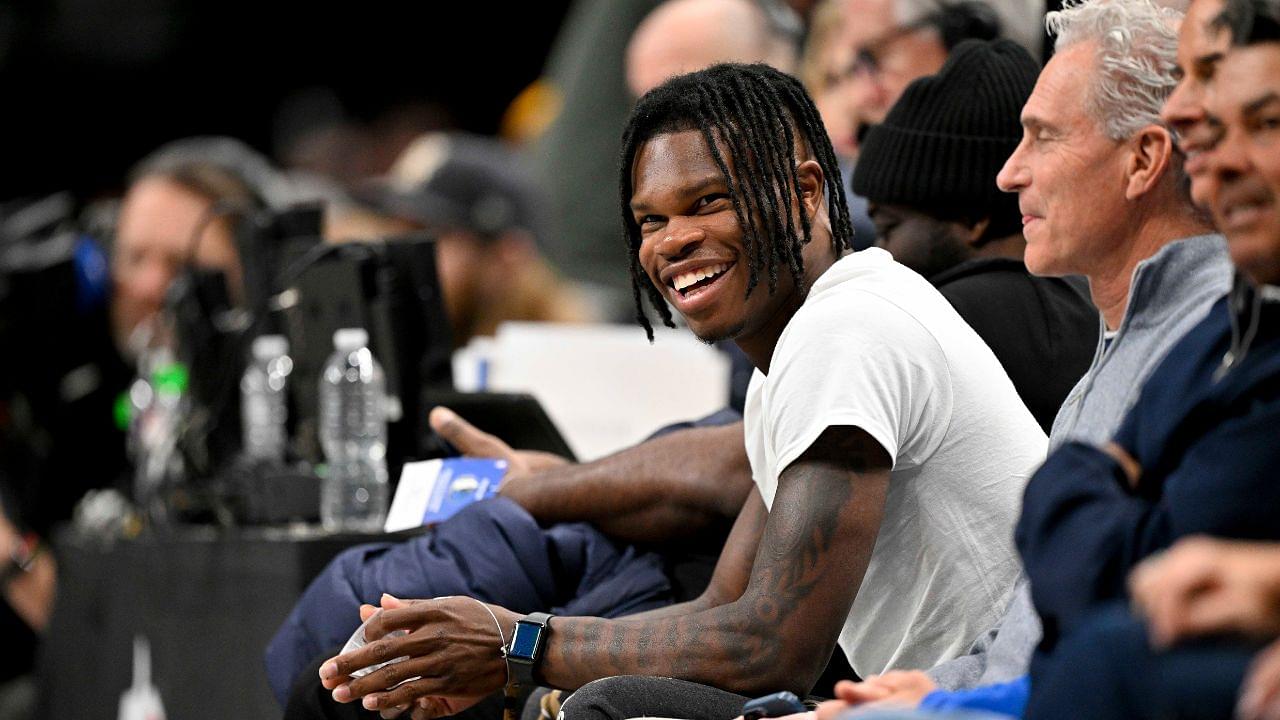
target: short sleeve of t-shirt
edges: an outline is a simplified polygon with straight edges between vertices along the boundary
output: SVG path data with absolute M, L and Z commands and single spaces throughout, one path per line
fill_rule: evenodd
M 908 469 L 924 462 L 937 449 L 949 426 L 952 406 L 952 391 L 946 356 L 934 337 L 909 313 L 877 293 L 857 290 L 846 285 L 809 299 L 785 330 L 761 388 L 766 441 L 773 447 L 775 478 L 811 446 L 828 426 L 857 426 L 885 448 L 896 470 Z

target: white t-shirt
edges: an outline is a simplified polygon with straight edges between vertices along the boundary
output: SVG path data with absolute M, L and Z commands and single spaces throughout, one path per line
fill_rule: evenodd
M 828 426 L 858 426 L 881 444 L 894 461 L 884 514 L 870 563 L 838 641 L 861 678 L 896 668 L 925 669 L 963 653 L 979 635 L 993 626 L 1005 608 L 1019 570 L 1012 539 L 1023 487 L 1045 456 L 1046 438 L 990 349 L 928 282 L 880 249 L 870 249 L 841 258 L 812 285 L 808 297 L 780 335 L 767 376 L 756 370 L 747 393 L 744 422 L 746 447 L 754 478 L 767 507 L 772 507 L 780 474 L 806 451 Z

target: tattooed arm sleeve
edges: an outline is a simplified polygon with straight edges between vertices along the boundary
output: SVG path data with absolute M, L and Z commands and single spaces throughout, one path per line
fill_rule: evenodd
M 857 427 L 829 427 L 802 455 L 782 472 L 773 506 L 760 533 L 736 526 L 726 551 L 728 562 L 744 567 L 743 557 L 754 556 L 744 590 L 736 598 L 720 597 L 721 604 L 691 609 L 687 614 L 609 620 L 562 617 L 554 619 L 541 671 L 545 683 L 570 689 L 598 678 L 624 674 L 660 675 L 697 681 L 748 695 L 784 689 L 807 693 L 829 658 L 869 562 L 879 528 L 889 481 L 890 459 L 882 446 Z M 743 514 L 764 510 L 754 491 Z

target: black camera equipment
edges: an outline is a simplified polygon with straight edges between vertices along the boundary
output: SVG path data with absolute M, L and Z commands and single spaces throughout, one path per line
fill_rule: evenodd
M 197 477 L 214 477 L 219 507 L 240 522 L 276 522 L 291 518 L 314 520 L 318 507 L 318 486 L 307 465 L 324 461 L 318 438 L 318 387 L 322 368 L 333 351 L 334 330 L 362 326 L 369 332 L 371 350 L 385 370 L 389 410 L 387 462 L 393 485 L 405 461 L 439 454 L 426 422 L 422 388 L 451 386 L 451 330 L 444 312 L 436 270 L 434 241 L 426 237 L 393 238 L 379 241 L 326 244 L 320 239 L 321 208 L 312 204 L 280 213 L 264 212 L 240 218 L 236 237 L 244 267 L 244 305 L 239 312 L 233 310 L 220 274 L 189 270 L 174 288 L 170 306 L 177 323 L 181 359 L 189 365 L 193 410 L 182 452 Z M 282 333 L 288 337 L 293 369 L 289 381 L 291 460 L 298 461 L 284 466 L 249 462 L 239 457 L 239 379 L 245 368 L 248 343 L 262 333 Z
M 421 390 L 432 387 L 451 387 L 451 330 L 444 310 L 436 269 L 434 240 L 424 237 L 405 237 L 378 241 L 331 245 L 304 259 L 282 302 L 294 365 L 291 382 L 301 421 L 296 433 L 299 448 L 308 459 L 321 460 L 317 429 L 319 380 L 322 368 L 333 351 L 332 333 L 344 327 L 363 327 L 369 331 L 371 350 L 385 370 L 389 400 L 388 468 L 394 483 L 404 462 L 429 456 L 433 449 Z
M 0 383 L 10 383 L 20 374 L 30 381 L 32 374 L 62 375 L 83 363 L 84 329 L 105 319 L 108 280 L 105 256 L 90 239 L 79 233 L 74 224 L 74 205 L 67 195 L 57 195 L 0 211 L 0 342 L 8 351 L 0 356 Z M 14 349 L 38 351 L 42 362 L 35 364 Z
M 130 371 L 117 355 L 109 335 L 108 306 L 109 280 L 107 259 L 99 244 L 82 232 L 77 217 L 78 207 L 68 193 L 0 204 L 0 346 L 6 350 L 0 356 L 0 475 L 8 477 L 12 513 L 42 533 L 48 524 L 67 518 L 75 501 L 88 489 L 116 484 L 125 473 L 124 435 L 112 422 L 112 408 L 118 393 L 127 387 Z

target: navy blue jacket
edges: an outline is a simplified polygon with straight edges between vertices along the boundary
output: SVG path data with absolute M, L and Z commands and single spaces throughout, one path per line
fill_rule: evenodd
M 358 605 L 377 604 L 383 591 L 402 598 L 425 598 L 449 595 L 467 595 L 523 613 L 545 611 L 563 615 L 619 617 L 667 605 L 694 588 L 684 586 L 705 581 L 691 566 L 700 564 L 677 551 L 666 557 L 612 540 L 588 523 L 563 523 L 544 528 L 518 504 L 500 497 L 471 505 L 427 533 L 407 541 L 378 543 L 351 548 L 334 559 L 310 585 L 267 647 L 265 658 L 269 684 L 283 707 L 297 674 L 324 653 L 344 644 L 359 623 Z M 742 419 L 739 410 L 725 409 L 701 419 L 667 426 L 652 434 L 651 439 L 687 428 L 727 425 Z M 750 375 L 739 375 L 736 380 L 745 383 Z
M 1250 287 L 1242 286 L 1214 306 L 1207 317 L 1174 346 L 1150 378 L 1114 438 L 1142 467 L 1137 487 L 1132 490 L 1120 465 L 1100 449 L 1083 443 L 1067 443 L 1052 454 L 1028 485 L 1015 538 L 1031 583 L 1033 601 L 1045 627 L 1040 652 L 1051 653 L 1059 637 L 1072 632 L 1088 612 L 1108 600 L 1125 597 L 1126 576 L 1138 562 L 1187 535 L 1204 534 L 1230 538 L 1280 540 L 1280 302 L 1262 302 Z M 1223 363 L 1230 349 L 1235 362 Z
M 499 496 L 467 507 L 432 531 L 409 541 L 376 543 L 352 548 L 337 556 L 310 585 L 265 650 L 268 682 L 283 707 L 296 675 L 325 652 L 341 647 L 360 624 L 356 608 L 363 603 L 377 605 L 383 591 L 402 598 L 426 598 L 450 595 L 465 595 L 484 599 L 520 613 L 548 611 L 554 614 L 615 617 L 669 605 L 671 587 L 660 556 L 611 541 L 588 523 L 562 523 L 543 529 L 520 505 Z

